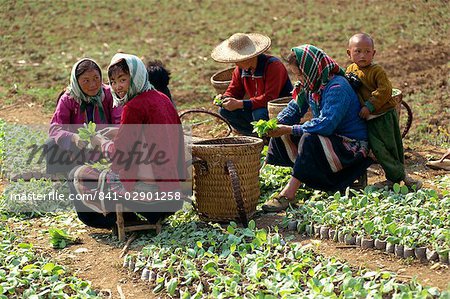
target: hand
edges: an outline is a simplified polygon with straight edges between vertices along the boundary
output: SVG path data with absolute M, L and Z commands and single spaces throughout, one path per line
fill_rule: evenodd
M 363 119 L 367 119 L 370 114 L 370 110 L 365 106 L 363 107 L 362 107 L 359 113 L 359 116 Z
M 88 142 L 81 140 L 80 136 L 78 134 L 74 133 L 72 136 L 72 141 L 75 145 L 77 148 L 82 149 L 86 148 L 88 144 Z
M 97 134 L 91 137 L 91 143 L 95 150 L 96 147 L 101 148 L 102 143 L 107 142 L 108 140 L 100 135 L 98 134 Z
M 117 127 L 106 127 L 106 128 L 99 130 L 98 133 L 104 137 L 111 140 L 114 139 L 118 132 L 119 128 Z
M 278 124 L 276 129 L 271 130 L 267 132 L 267 135 L 270 137 L 279 137 L 283 135 L 287 135 L 291 134 L 292 130 L 292 126 Z
M 228 97 L 223 100 L 223 102 L 222 107 L 227 110 L 229 111 L 233 111 L 238 109 L 242 109 L 243 107 L 243 101 L 239 100 L 236 99 L 231 97 Z

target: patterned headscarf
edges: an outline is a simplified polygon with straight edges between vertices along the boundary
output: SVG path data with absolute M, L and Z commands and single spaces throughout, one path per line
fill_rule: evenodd
M 312 45 L 306 44 L 290 49 L 295 53 L 297 62 L 300 70 L 304 75 L 305 79 L 304 85 L 301 90 L 297 90 L 297 101 L 300 108 L 306 100 L 306 92 L 310 93 L 314 101 L 313 109 L 314 115 L 318 114 L 322 91 L 335 74 L 344 76 L 345 74 L 344 70 L 340 68 L 338 64 L 322 50 Z M 297 83 L 296 86 L 300 86 Z
M 98 92 L 95 96 L 89 96 L 84 93 L 81 88 L 76 77 L 76 71 L 79 64 L 86 60 L 91 61 L 98 66 L 98 69 L 101 70 L 97 63 L 93 60 L 89 58 L 83 58 L 74 64 L 71 71 L 70 82 L 66 89 L 69 93 L 72 98 L 79 104 L 80 104 L 80 108 L 81 112 L 86 111 L 87 104 L 93 104 L 98 107 L 100 117 L 104 122 L 105 118 L 102 102 L 104 98 L 103 88 L 101 86 Z M 102 75 L 100 70 L 100 80 L 102 80 Z
M 130 86 L 126 94 L 123 98 L 119 98 L 117 94 L 112 90 L 112 94 L 114 102 L 114 107 L 118 106 L 122 106 L 129 101 L 141 93 L 155 88 L 152 86 L 148 80 L 148 74 L 145 66 L 141 59 L 134 55 L 125 54 L 121 53 L 116 53 L 113 57 L 109 66 L 108 69 L 120 61 L 124 59 L 130 71 Z

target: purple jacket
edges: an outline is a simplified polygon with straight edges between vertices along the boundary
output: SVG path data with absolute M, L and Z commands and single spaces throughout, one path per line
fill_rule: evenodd
M 49 137 L 54 139 L 58 145 L 65 149 L 70 149 L 71 139 L 74 132 L 70 131 L 68 125 L 82 124 L 87 122 L 86 115 L 80 111 L 80 104 L 78 103 L 66 92 L 60 97 L 55 111 L 50 124 Z M 113 101 L 109 85 L 101 84 L 104 92 L 104 98 L 102 103 L 106 121 L 102 121 L 97 107 L 94 110 L 94 122 L 97 124 L 119 124 L 120 122 L 122 107 L 113 108 Z

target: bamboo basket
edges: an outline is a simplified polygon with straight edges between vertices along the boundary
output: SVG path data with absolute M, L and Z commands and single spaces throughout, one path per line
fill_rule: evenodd
M 268 102 L 268 109 L 269 119 L 276 118 L 279 113 L 285 108 L 292 99 L 292 97 L 288 96 L 290 97 L 284 97 L 276 99 L 273 100 Z M 310 108 L 301 120 L 301 124 L 308 120 L 312 119 L 312 114 L 310 110 Z
M 259 138 L 243 136 L 238 136 L 192 142 L 192 153 L 194 161 L 194 194 L 196 201 L 196 208 L 201 220 L 223 222 L 238 220 L 246 226 L 256 210 L 257 203 L 260 195 L 259 182 L 260 155 L 263 147 L 263 141 Z
M 401 90 L 393 88 L 392 91 L 392 98 L 395 100 L 396 104 L 396 110 L 400 120 L 401 106 L 401 104 L 403 96 Z
M 210 80 L 218 95 L 219 94 L 223 94 L 227 89 L 230 83 L 232 78 L 232 74 L 235 68 L 236 67 L 232 67 L 219 71 L 212 75 Z

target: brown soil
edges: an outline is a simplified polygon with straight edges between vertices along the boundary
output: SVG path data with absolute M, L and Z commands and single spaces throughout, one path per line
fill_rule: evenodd
M 100 291 L 103 298 L 121 298 L 118 287 L 126 298 L 134 298 L 138 299 L 155 298 L 149 285 L 140 280 L 139 273 L 133 273 L 122 267 L 123 261 L 120 257 L 122 250 L 124 244 L 118 242 L 116 238 L 113 238 L 111 231 L 99 229 L 86 228 L 86 232 L 80 235 L 79 244 L 72 245 L 62 249 L 53 249 L 49 242 L 50 236 L 41 231 L 48 229 L 47 225 L 43 223 L 41 219 L 34 219 L 30 221 L 32 229 L 27 228 L 31 233 L 24 236 L 25 242 L 33 243 L 34 247 L 45 254 L 51 256 L 52 260 L 69 268 L 77 277 L 92 282 L 93 288 Z M 16 222 L 13 228 L 18 229 Z M 76 250 L 82 250 L 78 254 Z

